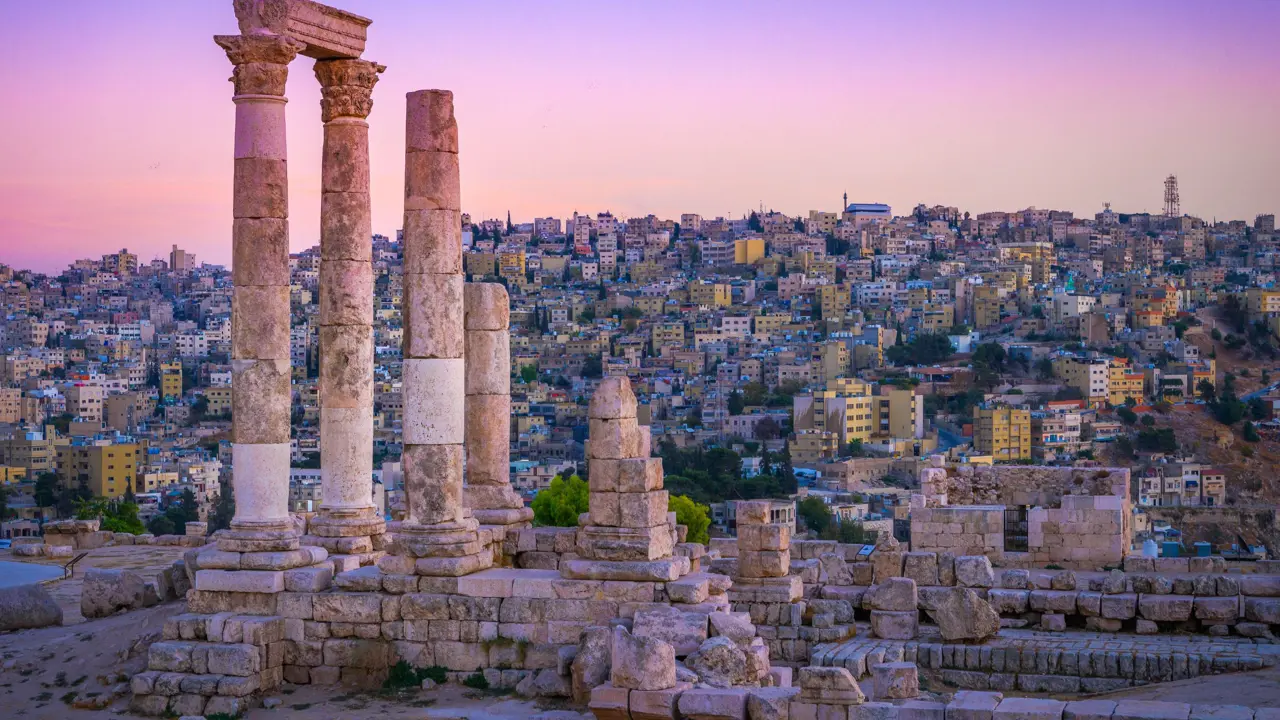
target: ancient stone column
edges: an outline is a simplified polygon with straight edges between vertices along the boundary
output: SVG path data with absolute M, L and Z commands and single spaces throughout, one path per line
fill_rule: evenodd
M 304 44 L 287 37 L 269 34 L 214 37 L 233 63 L 234 101 L 236 107 L 234 152 L 232 345 L 233 393 L 233 479 L 236 509 L 230 537 L 219 540 L 220 549 L 239 552 L 293 550 L 300 546 L 288 507 L 290 455 L 290 330 L 288 198 L 284 95 L 288 66 Z
M 405 210 L 403 233 L 403 317 L 404 321 L 402 383 L 404 407 L 402 460 L 405 492 L 405 519 L 393 527 L 393 556 L 378 562 L 387 572 L 426 575 L 462 575 L 491 566 L 492 556 L 478 532 L 478 523 L 463 503 L 463 473 L 465 406 L 464 316 L 458 139 L 451 91 L 423 90 L 407 95 Z
M 646 436 L 637 422 L 637 400 L 626 377 L 610 377 L 604 379 L 593 394 L 589 406 L 589 436 L 587 450 L 589 466 L 589 511 L 586 523 L 578 532 L 577 549 L 580 559 L 561 561 L 561 575 L 576 579 L 628 580 L 647 582 L 670 582 L 688 573 L 691 563 L 688 557 L 671 555 L 677 538 L 674 513 L 668 513 L 668 493 L 663 488 L 662 459 L 648 456 L 645 449 Z
M 466 460 L 464 498 L 478 522 L 487 525 L 528 526 L 533 514 L 510 485 L 510 429 L 511 425 L 509 299 L 505 286 L 495 283 L 467 283 L 464 288 L 466 422 L 465 429 Z
M 800 576 L 790 575 L 790 528 L 787 524 L 770 522 L 771 502 L 767 500 L 739 501 L 735 504 L 738 539 L 738 558 L 737 573 L 728 594 L 733 603 L 760 602 L 789 603 L 801 599 L 803 588 Z
M 373 274 L 369 186 L 368 115 L 372 108 L 371 91 L 384 67 L 365 59 L 317 60 L 314 70 L 323 90 L 321 105 L 324 130 L 321 188 L 321 253 L 319 295 L 319 379 L 322 498 L 318 517 L 311 522 L 309 541 L 339 555 L 334 560 L 346 566 L 373 563 L 386 526 L 372 503 L 373 409 Z

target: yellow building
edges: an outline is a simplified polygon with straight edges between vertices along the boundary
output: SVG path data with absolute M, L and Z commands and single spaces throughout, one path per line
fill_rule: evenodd
M 790 456 L 793 463 L 800 464 L 809 464 L 833 459 L 839 455 L 840 440 L 835 433 L 813 430 L 809 431 L 798 431 L 789 443 Z
M 1280 313 L 1280 291 L 1254 287 L 1247 290 L 1245 300 L 1249 315 L 1255 318 L 1260 316 Z
M 175 400 L 180 399 L 183 393 L 183 369 L 180 361 L 170 363 L 162 363 L 160 367 L 161 397 L 165 400 Z
M 827 285 L 819 286 L 816 290 L 816 299 L 819 304 L 822 318 L 826 319 L 841 318 L 847 315 L 851 306 L 852 296 L 851 290 L 847 285 Z
M 1029 408 L 1005 407 L 975 408 L 974 447 L 977 452 L 991 455 L 997 461 L 1010 461 L 1031 459 L 1031 417 Z
M 735 264 L 753 264 L 764 257 L 765 253 L 765 242 L 763 238 L 746 238 L 735 241 L 734 251 L 735 255 Z
M 61 445 L 57 447 L 57 471 L 62 487 L 86 486 L 97 497 L 113 498 L 123 496 L 127 488 L 137 482 L 138 449 L 135 443 L 121 444 Z
M 140 476 L 139 484 L 139 488 L 135 488 L 135 492 L 154 493 L 165 487 L 172 485 L 176 485 L 179 481 L 179 473 L 171 471 L 169 472 L 154 472 L 146 473 Z
M 721 283 L 707 283 L 695 281 L 689 284 L 688 289 L 690 300 L 695 305 L 714 307 L 728 307 L 731 303 L 732 294 L 730 285 Z
M 782 326 L 790 322 L 791 318 L 790 314 L 778 313 L 758 315 L 753 317 L 753 333 L 761 335 L 770 335 L 779 332 Z
M 681 322 L 670 322 L 668 323 L 656 323 L 652 329 L 652 346 L 656 352 L 658 348 L 670 345 L 683 347 L 685 340 L 685 325 Z
M 949 333 L 951 328 L 955 325 L 954 307 L 950 304 L 938 303 L 929 303 L 922 310 L 921 330 L 928 333 Z
M 213 416 L 230 415 L 232 407 L 232 389 L 229 387 L 213 387 L 206 390 L 204 394 L 208 402 L 207 414 Z
M 1124 404 L 1127 397 L 1139 401 L 1143 398 L 1144 374 L 1141 370 L 1136 368 L 1126 358 L 1114 358 L 1110 361 L 1108 394 L 1110 405 L 1117 406 Z
M 0 465 L 0 485 L 18 483 L 24 481 L 28 478 L 28 473 L 26 467 Z
M 881 385 L 874 405 L 876 426 L 878 434 L 894 438 L 923 438 L 925 421 L 924 397 L 913 390 Z

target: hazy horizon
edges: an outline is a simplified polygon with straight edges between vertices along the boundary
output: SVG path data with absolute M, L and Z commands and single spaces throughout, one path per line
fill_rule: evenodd
M 485 3 L 461 5 L 335 0 L 334 5 L 373 18 L 366 58 L 389 66 L 375 91 L 371 127 L 373 230 L 393 236 L 401 217 L 405 92 L 433 86 L 454 91 L 460 127 L 464 209 L 476 219 L 611 211 L 621 216 L 740 215 L 760 205 L 789 214 L 837 210 L 844 191 L 852 202 L 886 202 L 903 215 L 918 203 L 953 205 L 973 213 L 1044 206 L 1090 216 L 1109 201 L 1117 212 L 1160 212 L 1164 176 L 1178 174 L 1184 212 L 1209 219 L 1244 219 L 1279 210 L 1280 45 L 1271 37 L 1280 20 L 1280 3 L 1084 2 L 1065 6 L 989 1 L 961 5 L 920 1 L 888 5 L 654 2 L 642 5 Z M 232 105 L 229 62 L 210 36 L 237 32 L 230 2 L 178 3 L 144 0 L 126 7 L 77 0 L 14 6 L 0 32 L 0 50 L 12 110 L 0 118 L 5 167 L 0 173 L 0 263 L 47 272 L 127 246 L 146 262 L 177 244 L 204 261 L 230 263 Z M 318 243 L 320 134 L 319 91 L 308 58 L 292 64 L 288 92 L 292 248 Z

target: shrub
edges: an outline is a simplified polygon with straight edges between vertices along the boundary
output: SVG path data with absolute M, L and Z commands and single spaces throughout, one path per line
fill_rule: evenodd
M 555 477 L 548 487 L 537 494 L 532 503 L 535 525 L 544 526 L 571 527 L 578 526 L 578 516 L 589 511 L 589 491 L 587 482 L 575 474 L 569 477 L 559 476 Z
M 481 690 L 485 690 L 489 688 L 489 683 L 482 672 L 476 672 L 466 677 L 463 681 L 463 685 L 470 688 Z
M 709 540 L 710 510 L 709 506 L 697 503 L 684 495 L 669 495 L 668 510 L 676 513 L 677 524 L 684 525 L 688 528 L 686 542 L 707 544 Z

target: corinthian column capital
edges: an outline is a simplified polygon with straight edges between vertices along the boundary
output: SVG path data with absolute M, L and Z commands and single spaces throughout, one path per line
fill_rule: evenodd
M 228 58 L 235 67 L 231 79 L 235 86 L 235 95 L 284 95 L 289 64 L 306 45 L 302 42 L 288 37 L 276 35 L 234 35 L 230 36 L 215 36 L 214 41 L 225 50 Z
M 371 96 L 372 90 L 385 66 L 370 61 L 358 59 L 319 60 L 315 64 L 315 73 L 322 90 L 321 108 L 323 122 L 329 122 L 339 117 L 366 118 L 371 111 L 373 103 Z

